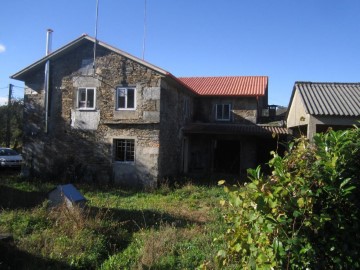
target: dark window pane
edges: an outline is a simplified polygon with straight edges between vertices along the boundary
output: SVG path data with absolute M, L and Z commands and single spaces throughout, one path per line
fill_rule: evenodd
M 119 96 L 118 99 L 118 108 L 125 108 L 125 97 L 123 96 Z
M 86 107 L 86 89 L 82 88 L 80 88 L 78 94 L 78 107 L 82 108 Z
M 125 108 L 126 100 L 126 92 L 125 94 L 126 89 L 117 89 L 117 108 Z
M 114 156 L 115 161 L 121 161 L 125 162 L 128 161 L 134 161 L 134 151 L 135 153 L 134 144 L 134 140 L 121 139 L 119 140 L 115 140 L 115 158 Z
M 216 110 L 217 108 L 216 115 L 217 119 L 222 119 L 223 118 L 222 105 L 216 105 Z
M 230 117 L 230 106 L 229 104 L 225 104 L 223 108 L 223 119 L 229 119 Z
M 134 89 L 127 89 L 127 108 L 134 108 L 135 101 L 134 97 L 135 99 L 135 96 Z
M 87 107 L 89 108 L 93 108 L 94 106 L 94 89 L 88 89 L 87 94 Z

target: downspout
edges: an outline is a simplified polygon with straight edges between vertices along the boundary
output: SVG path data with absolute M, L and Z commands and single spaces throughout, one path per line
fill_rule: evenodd
M 47 60 L 45 66 L 45 77 L 44 81 L 45 101 L 45 127 L 44 129 L 45 133 L 48 133 L 48 119 L 49 101 L 49 97 L 50 71 L 50 62 L 51 61 Z M 46 56 L 50 55 L 51 49 L 52 34 L 53 30 L 52 29 L 48 29 L 47 31 L 46 46 Z

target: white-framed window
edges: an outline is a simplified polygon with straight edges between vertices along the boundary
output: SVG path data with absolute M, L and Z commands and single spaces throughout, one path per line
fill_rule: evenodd
M 231 105 L 229 104 L 216 104 L 216 120 L 221 121 L 230 121 L 231 109 Z
M 116 110 L 135 110 L 136 106 L 136 88 L 132 87 L 118 87 L 116 90 Z
M 96 89 L 94 88 L 80 88 L 78 89 L 77 98 L 77 106 L 79 109 L 88 110 L 95 109 L 96 97 Z
M 114 160 L 120 162 L 134 162 L 135 160 L 135 140 L 133 139 L 114 139 Z

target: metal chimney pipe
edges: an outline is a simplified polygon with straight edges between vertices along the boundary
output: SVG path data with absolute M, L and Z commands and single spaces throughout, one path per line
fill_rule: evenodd
M 46 134 L 48 132 L 48 128 L 49 102 L 49 88 L 50 82 L 49 84 L 50 74 L 50 62 L 51 61 L 47 60 L 45 66 L 45 74 L 44 83 L 45 103 L 45 125 L 44 130 Z M 46 56 L 50 54 L 51 50 L 52 34 L 53 30 L 51 29 L 47 29 L 46 44 Z
M 46 45 L 46 52 L 45 54 L 46 56 L 51 53 L 52 39 L 52 34 L 53 30 L 51 29 L 47 29 Z

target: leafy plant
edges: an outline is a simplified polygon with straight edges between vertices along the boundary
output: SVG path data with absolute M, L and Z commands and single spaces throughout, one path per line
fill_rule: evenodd
M 6 145 L 7 133 L 7 123 L 11 124 L 10 125 L 10 144 L 12 148 L 17 148 L 22 146 L 22 136 L 23 114 L 23 109 L 24 107 L 22 99 L 17 100 L 12 100 L 10 107 L 6 105 L 0 106 L 0 121 L 3 125 L 0 125 L 0 145 Z M 7 118 L 10 117 L 10 119 Z
M 360 267 L 359 250 L 360 246 L 359 221 L 359 199 L 355 192 L 359 189 L 360 130 L 356 128 L 346 131 L 330 131 L 325 134 L 317 134 L 314 139 L 314 143 L 309 143 L 304 137 L 289 145 L 289 151 L 282 157 L 275 153 L 269 163 L 273 173 L 269 176 L 262 175 L 260 167 L 248 171 L 250 182 L 243 187 L 225 187 L 225 191 L 229 193 L 229 200 L 220 202 L 230 211 L 224 217 L 229 227 L 224 237 L 228 247 L 218 252 L 217 258 L 220 265 L 227 266 L 235 263 L 240 264 L 242 269 L 271 269 L 275 268 L 288 269 L 344 269 Z

